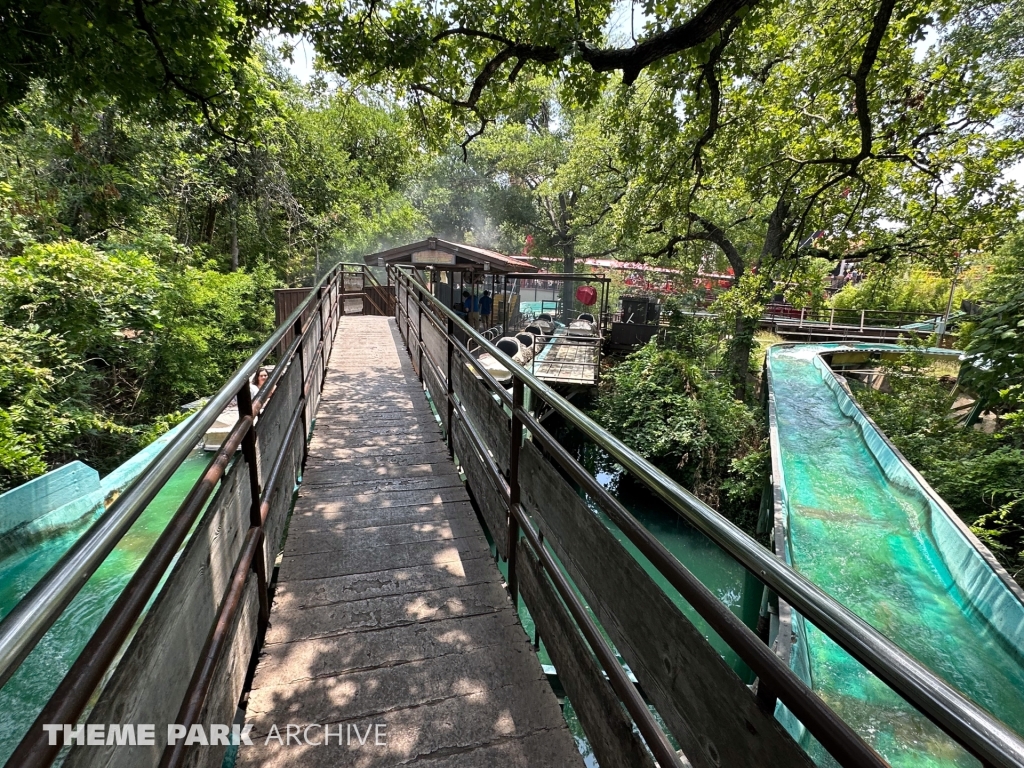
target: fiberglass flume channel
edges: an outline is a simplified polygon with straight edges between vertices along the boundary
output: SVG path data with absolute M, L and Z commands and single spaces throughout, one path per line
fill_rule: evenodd
M 1017 733 L 1024 734 L 1024 594 L 937 495 L 857 406 L 821 355 L 869 351 L 899 351 L 899 347 L 861 344 L 788 344 L 771 347 L 767 360 L 776 523 L 776 549 L 798 570 Z M 821 632 L 793 612 L 789 665 L 896 768 L 977 767 L 975 760 Z M 781 704 L 776 715 L 822 766 L 835 764 Z
M 210 454 L 197 450 L 183 462 L 12 677 L 0 691 L 0 766 L 4 764 L 134 573 L 192 486 L 209 464 Z M 14 607 L 105 510 L 104 500 L 124 490 L 171 439 L 186 425 L 184 421 L 105 477 L 94 504 L 73 520 L 64 520 L 59 509 L 49 516 L 59 518 L 60 526 L 49 525 L 45 516 L 35 525 L 14 531 L 0 539 L 0 617 L 7 615 Z

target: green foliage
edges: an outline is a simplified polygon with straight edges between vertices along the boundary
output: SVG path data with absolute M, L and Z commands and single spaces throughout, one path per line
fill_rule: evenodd
M 984 307 L 983 312 L 971 329 L 966 351 L 968 358 L 961 373 L 962 380 L 992 407 L 1010 413 L 1010 423 L 1019 429 L 1024 427 L 1024 343 L 1024 230 L 1018 230 L 1006 243 L 999 255 L 992 273 L 981 291 Z
M 193 121 L 135 115 L 105 98 L 64 106 L 52 93 L 36 87 L 19 106 L 20 124 L 0 139 L 0 253 L 17 254 L 30 244 L 68 238 L 144 251 L 162 264 L 198 264 L 212 258 L 221 270 L 270 263 L 279 278 L 288 282 L 310 280 L 319 266 L 355 249 L 369 248 L 414 226 L 418 215 L 400 191 L 414 166 L 414 145 L 404 113 L 363 102 L 347 93 L 317 97 L 285 78 L 267 53 L 265 62 L 249 65 L 243 73 L 250 91 L 260 95 L 244 112 L 245 141 L 232 141 Z
M 754 410 L 733 398 L 730 385 L 708 376 L 695 361 L 679 351 L 662 346 L 653 341 L 631 354 L 605 374 L 595 416 L 602 425 L 645 458 L 649 459 L 710 504 L 752 529 L 756 516 L 756 504 L 751 508 L 752 495 L 760 494 L 764 464 L 763 429 Z
M 73 240 L 31 245 L 22 255 L 0 260 L 0 425 L 4 446 L 0 454 L 0 486 L 7 487 L 43 472 L 46 468 L 76 458 L 107 472 L 159 434 L 160 426 L 176 419 L 165 415 L 184 402 L 216 390 L 226 377 L 272 329 L 272 288 L 275 282 L 270 268 L 224 273 L 208 269 L 169 270 L 137 251 L 99 249 Z
M 29 0 L 5 6 L 0 44 L 0 115 L 7 118 L 37 79 L 44 80 L 67 104 L 82 96 L 112 95 L 127 106 L 151 110 L 155 104 L 167 111 L 187 110 L 197 115 L 210 108 L 230 104 L 230 94 L 237 93 L 232 73 L 249 54 L 257 31 L 239 12 L 246 7 L 229 0 L 209 2 L 135 3 L 117 0 L 59 2 L 55 0 Z
M 146 374 L 145 387 L 138 401 L 138 407 L 157 413 L 179 404 L 216 391 L 229 373 L 252 353 L 255 346 L 273 332 L 273 289 L 277 284 L 268 266 L 257 266 L 254 270 L 225 273 L 210 269 L 190 268 L 168 276 L 166 289 L 160 298 L 161 331 L 153 341 L 151 352 L 152 362 Z
M 905 263 L 880 266 L 871 270 L 861 282 L 848 284 L 834 295 L 832 303 L 836 309 L 860 309 L 898 311 L 912 313 L 941 313 L 945 311 L 952 278 L 941 276 L 923 267 Z M 964 292 L 961 285 L 959 298 L 963 297 Z M 959 305 L 955 300 L 954 307 Z
M 927 361 L 921 353 L 913 352 L 884 367 L 891 390 L 887 392 L 865 389 L 857 389 L 857 399 L 885 433 L 935 490 L 994 552 L 1012 573 L 1019 573 L 1024 566 L 1024 433 L 1002 428 L 994 433 L 964 427 L 952 418 L 950 412 L 954 397 L 949 385 L 927 374 Z
M 233 3 L 92 7 L 93 18 L 40 1 L 22 8 L 3 32 L 48 30 L 48 40 L 23 39 L 0 54 L 0 184 L 0 486 L 8 486 L 76 457 L 106 472 L 155 436 L 182 403 L 216 391 L 227 376 L 273 329 L 273 286 L 308 281 L 341 258 L 372 249 L 419 226 L 420 216 L 402 190 L 419 157 L 406 114 L 363 93 L 314 91 L 300 87 L 282 69 L 270 51 L 251 46 L 253 29 Z M 155 46 L 170 42 L 165 64 L 186 83 L 164 82 L 155 94 Z M 40 58 L 25 65 L 26 51 Z

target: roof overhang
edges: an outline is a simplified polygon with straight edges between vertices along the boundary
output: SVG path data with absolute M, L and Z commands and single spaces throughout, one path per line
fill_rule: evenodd
M 447 268 L 465 271 L 488 271 L 501 274 L 512 272 L 538 273 L 539 269 L 528 262 L 493 251 L 466 244 L 450 242 L 436 238 L 429 238 L 425 240 L 365 256 L 364 261 L 369 266 L 385 266 L 389 264 L 411 264 L 422 267 L 434 267 Z

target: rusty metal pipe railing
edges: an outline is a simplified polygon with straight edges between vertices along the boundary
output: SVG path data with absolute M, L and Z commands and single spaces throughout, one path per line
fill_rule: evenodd
M 87 643 L 10 758 L 9 764 L 23 768 L 42 768 L 51 764 L 61 749 L 61 745 L 51 745 L 42 726 L 49 723 L 75 723 L 84 711 L 90 697 L 103 678 L 148 602 L 225 471 L 234 453 L 252 424 L 252 416 L 236 423 L 210 465 L 194 486 Z
M 268 358 L 314 299 L 313 292 L 298 306 L 281 327 L 248 358 L 188 424 L 159 454 L 99 519 L 57 562 L 0 623 L 0 687 L 7 682 L 27 656 L 129 529 L 239 390 Z M 335 270 L 324 276 L 321 285 L 335 280 Z
M 531 521 L 519 504 L 513 506 L 514 516 L 520 529 L 550 578 L 556 589 L 608 677 L 608 681 L 624 705 L 660 766 L 672 766 L 682 768 L 683 764 L 627 674 L 574 590 L 549 551 L 545 547 Z M 510 550 L 516 545 L 516 541 L 509 541 Z
M 402 270 L 391 265 L 397 283 L 403 277 L 408 297 L 417 294 L 417 303 L 429 305 L 489 353 L 589 439 L 600 445 L 612 458 L 793 607 L 985 765 L 1001 768 L 1020 768 L 1024 763 L 1024 740 L 867 623 L 691 493 L 686 490 L 601 427 L 500 350 Z M 816 738 L 830 729 L 830 723 L 811 716 L 803 723 Z M 860 748 L 850 743 L 836 758 L 857 753 Z M 806 686 L 800 696 L 813 695 Z
M 76 722 L 159 585 L 165 573 L 229 465 L 236 450 L 247 443 L 245 461 L 250 467 L 255 464 L 254 417 L 269 399 L 274 387 L 296 357 L 301 358 L 301 346 L 309 329 L 297 335 L 277 368 L 253 400 L 249 395 L 249 379 L 293 326 L 301 328 L 301 314 L 310 306 L 314 296 L 312 292 L 281 327 L 245 362 L 193 420 L 189 428 L 172 441 L 119 500 L 127 508 L 112 525 L 100 529 L 109 537 L 128 522 L 122 534 L 138 516 L 185 455 L 189 454 L 208 424 L 217 417 L 234 394 L 242 413 L 204 474 L 197 481 L 131 579 L 12 755 L 9 764 L 29 767 L 50 765 L 60 751 L 43 736 L 42 724 L 56 722 Z M 59 577 L 67 565 L 62 559 L 47 575 L 58 587 L 71 593 L 62 606 L 49 608 L 59 614 L 92 573 L 73 573 L 79 583 L 63 584 Z M 120 538 L 94 540 L 99 523 L 79 541 L 93 544 L 85 553 L 101 562 Z M 259 476 L 250 472 L 254 495 L 249 534 L 262 541 L 262 507 L 259 503 Z M 246 569 L 255 566 L 262 593 L 267 589 L 266 566 L 249 557 Z M 338 278 L 334 269 L 322 280 L 319 300 L 322 304 L 322 287 L 326 284 L 329 296 Z M 269 605 L 265 594 L 260 594 L 260 620 L 266 621 Z M 48 611 L 35 609 L 36 622 L 46 622 Z M 321 326 L 322 337 L 333 320 L 333 311 Z M 99 522 L 111 516 L 117 501 Z M 34 642 L 30 636 L 28 651 Z M 5 624 L 0 624 L 0 638 Z M 294 432 L 294 415 L 290 432 Z
M 856 765 L 884 768 L 889 765 L 875 750 L 861 740 L 851 728 L 812 691 L 808 696 L 806 687 L 791 669 L 780 663 L 774 652 L 766 645 L 619 502 L 538 422 L 528 413 L 519 408 L 517 412 L 535 439 L 598 504 L 627 537 L 669 582 L 758 676 L 760 699 L 770 706 L 774 703 L 766 700 L 759 686 L 767 685 L 773 696 L 783 690 L 782 699 L 801 722 L 813 719 L 831 722 L 831 728 L 817 738 L 830 753 L 839 754 L 853 746 L 858 752 L 849 756 Z M 835 734 L 843 734 L 841 741 Z
M 260 509 L 261 524 L 265 523 L 268 515 L 271 499 L 276 488 L 280 472 L 299 424 L 307 401 L 303 395 L 297 402 L 282 441 L 282 447 L 276 458 L 264 484 Z
M 204 644 L 197 667 L 194 671 L 185 697 L 174 722 L 188 729 L 199 720 L 214 678 L 214 674 L 230 638 L 230 630 L 241 604 L 246 582 L 256 557 L 260 554 L 264 533 L 262 528 L 255 527 L 248 530 L 234 568 L 228 591 L 221 603 L 216 620 Z M 158 767 L 163 768 L 176 768 L 185 760 L 187 749 L 183 739 L 178 739 L 175 744 L 167 744 Z

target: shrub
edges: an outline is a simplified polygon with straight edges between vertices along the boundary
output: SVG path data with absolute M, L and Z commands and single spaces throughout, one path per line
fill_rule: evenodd
M 642 456 L 656 464 L 711 505 L 736 518 L 760 492 L 764 462 L 763 430 L 755 411 L 734 398 L 727 382 L 710 377 L 695 361 L 681 352 L 653 341 L 630 355 L 606 374 L 595 412 L 598 421 Z M 743 519 L 747 527 L 752 527 L 751 519 Z

